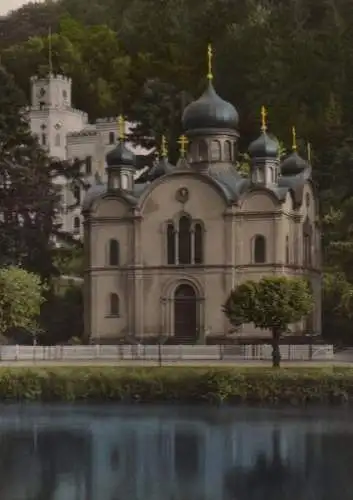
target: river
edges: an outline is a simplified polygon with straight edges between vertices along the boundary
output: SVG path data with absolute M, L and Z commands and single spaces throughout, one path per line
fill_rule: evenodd
M 100 406 L 0 405 L 0 500 L 332 500 L 336 498 L 347 500 L 353 499 L 353 412 L 346 410 L 316 410 L 192 407 Z

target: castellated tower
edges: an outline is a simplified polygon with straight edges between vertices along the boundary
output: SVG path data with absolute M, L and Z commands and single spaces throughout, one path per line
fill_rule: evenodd
M 87 114 L 79 110 L 72 108 L 71 95 L 72 83 L 71 79 L 61 75 L 56 75 L 50 74 L 45 78 L 31 77 L 31 104 L 29 112 L 31 131 L 37 135 L 41 144 L 48 149 L 50 156 L 59 158 L 63 160 L 67 158 L 67 149 L 66 139 L 69 132 L 82 130 L 86 125 L 88 121 Z

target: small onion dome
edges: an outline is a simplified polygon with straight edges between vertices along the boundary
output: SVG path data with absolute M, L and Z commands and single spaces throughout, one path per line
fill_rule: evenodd
M 171 172 L 173 168 L 173 166 L 169 163 L 167 158 L 163 156 L 160 159 L 156 164 L 154 164 L 150 171 L 148 176 L 148 180 L 153 181 L 162 176 L 167 174 Z
M 115 148 L 110 151 L 106 156 L 106 162 L 108 167 L 119 166 L 136 166 L 136 157 L 134 153 L 129 149 L 125 145 L 125 143 L 120 141 Z
M 301 173 L 310 167 L 306 160 L 304 160 L 295 150 L 285 159 L 281 165 L 281 174 L 285 176 L 292 176 L 297 175 Z
M 258 138 L 250 144 L 248 151 L 251 158 L 260 158 L 277 159 L 279 154 L 279 143 L 277 139 L 273 136 L 269 136 L 266 132 L 262 132 L 259 138 Z
M 212 128 L 213 129 L 236 129 L 239 122 L 239 116 L 237 111 L 233 105 L 219 97 L 214 88 L 211 82 L 209 82 L 208 87 L 200 98 L 188 105 L 183 112 L 182 121 L 183 129 L 186 131 L 191 130 Z

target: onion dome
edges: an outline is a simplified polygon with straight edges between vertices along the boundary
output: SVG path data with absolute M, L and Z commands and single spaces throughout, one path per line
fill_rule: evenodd
M 248 151 L 251 158 L 277 159 L 279 154 L 279 143 L 277 139 L 273 136 L 269 136 L 264 130 L 259 138 L 258 138 L 250 144 Z
M 115 148 L 109 152 L 106 156 L 106 162 L 108 167 L 121 166 L 126 166 L 135 167 L 136 163 L 136 157 L 134 153 L 130 149 L 126 147 L 124 141 L 119 141 Z
M 281 165 L 281 174 L 285 176 L 294 176 L 299 174 L 303 172 L 307 169 L 310 169 L 310 164 L 297 153 L 297 140 L 296 131 L 295 127 L 292 127 L 292 153 L 285 159 Z
M 300 156 L 295 150 L 285 159 L 281 165 L 281 174 L 285 176 L 293 176 L 297 175 L 301 173 L 310 167 L 307 161 Z
M 210 80 L 207 88 L 200 98 L 188 105 L 183 112 L 182 121 L 183 129 L 186 131 L 200 129 L 237 129 L 239 118 L 238 112 L 232 104 L 222 99 L 216 92 Z

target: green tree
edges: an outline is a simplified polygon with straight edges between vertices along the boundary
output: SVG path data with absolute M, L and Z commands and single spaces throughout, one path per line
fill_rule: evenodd
M 57 230 L 56 218 L 59 205 L 59 193 L 52 181 L 51 163 L 45 151 L 40 147 L 36 138 L 31 134 L 26 116 L 23 107 L 24 100 L 23 96 L 16 86 L 12 78 L 4 69 L 0 67 L 0 212 L 2 216 L 0 220 L 0 265 L 21 265 L 27 269 L 36 273 L 45 279 L 51 276 L 55 271 L 52 260 L 51 249 L 51 237 Z
M 44 300 L 43 295 L 45 288 L 38 276 L 18 267 L 12 266 L 0 269 L 0 335 L 4 337 L 13 329 L 23 329 L 28 331 L 33 335 L 37 335 L 39 328 L 37 320 L 40 313 L 41 306 Z
M 66 276 L 83 277 L 84 267 L 84 259 L 83 250 L 82 246 L 78 246 L 74 247 L 70 246 L 62 246 L 53 250 L 54 257 L 54 261 L 55 265 L 59 272 L 61 276 Z
M 75 106 L 88 112 L 92 119 L 102 116 L 113 116 L 128 108 L 131 103 L 131 93 L 140 85 L 130 78 L 131 66 L 131 59 L 124 49 L 116 33 L 106 25 L 86 26 L 68 16 L 63 16 L 57 31 L 51 35 L 52 71 L 58 74 L 64 74 L 72 78 L 75 83 L 73 90 L 73 101 Z M 14 45 L 2 51 L 2 63 L 15 78 L 22 91 L 26 93 L 28 98 L 29 81 L 30 77 L 38 74 L 45 77 L 49 71 L 49 38 L 47 34 L 41 37 L 32 37 L 27 42 Z
M 274 367 L 280 367 L 280 353 L 279 344 L 281 336 L 288 330 L 288 326 L 301 320 L 311 312 L 313 305 L 313 297 L 308 282 L 302 278 L 292 278 L 282 276 L 262 278 L 259 282 L 249 280 L 241 284 L 232 290 L 223 308 L 226 315 L 232 325 L 238 326 L 252 322 L 256 328 L 269 329 L 272 334 L 272 343 L 273 351 L 272 355 Z
M 131 136 L 132 141 L 148 148 L 156 147 L 159 148 L 163 134 L 166 137 L 169 151 L 169 158 L 171 162 L 175 163 L 179 157 L 178 137 L 182 134 L 181 121 L 182 112 L 185 105 L 191 100 L 191 96 L 184 92 L 177 89 L 174 85 L 165 83 L 156 79 L 147 81 L 144 85 L 141 94 L 136 101 L 131 110 L 130 116 L 137 124 L 132 131 Z
M 83 339 L 84 328 L 83 323 L 83 295 L 82 284 L 75 282 L 64 286 L 60 278 L 56 278 L 53 286 L 48 295 L 48 300 L 43 304 L 41 312 L 41 326 L 44 334 L 39 339 L 41 343 L 48 345 L 67 342 L 73 338 Z

